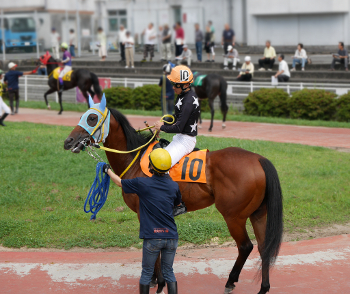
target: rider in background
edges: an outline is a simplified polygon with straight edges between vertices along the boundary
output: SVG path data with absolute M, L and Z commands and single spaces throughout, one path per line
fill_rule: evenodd
M 198 98 L 196 94 L 191 88 L 191 83 L 193 83 L 193 75 L 191 71 L 187 66 L 180 65 L 173 68 L 167 77 L 173 86 L 174 92 L 178 95 L 175 104 L 175 123 L 171 125 L 163 124 L 159 121 L 155 123 L 155 129 L 158 131 L 162 131 L 168 133 L 175 133 L 173 140 L 165 149 L 169 152 L 172 160 L 171 166 L 173 166 L 184 156 L 192 152 L 196 144 L 197 128 L 198 119 L 199 119 L 200 110 Z
M 66 43 L 62 43 L 61 45 L 61 49 L 63 53 L 62 62 L 64 64 L 64 68 L 60 71 L 59 78 L 60 87 L 59 92 L 62 92 L 64 88 L 64 85 L 63 78 L 66 73 L 72 70 L 72 58 L 70 53 L 68 50 L 68 44 Z

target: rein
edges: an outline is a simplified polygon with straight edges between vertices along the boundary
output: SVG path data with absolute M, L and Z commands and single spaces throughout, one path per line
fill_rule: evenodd
M 145 144 L 139 147 L 129 151 L 123 151 L 109 148 L 102 146 L 98 145 L 102 140 L 103 134 L 101 131 L 101 140 L 98 141 L 98 143 L 91 143 L 91 139 L 94 133 L 102 128 L 104 128 L 104 124 L 108 114 L 109 110 L 103 113 L 95 108 L 93 109 L 99 111 L 102 115 L 102 117 L 91 134 L 89 138 L 87 138 L 80 142 L 84 147 L 83 148 L 84 151 L 86 149 L 88 154 L 98 162 L 103 162 L 102 159 L 92 147 L 106 151 L 115 153 L 120 154 L 127 154 L 132 153 L 138 151 L 136 155 L 132 161 L 125 170 L 124 170 L 120 176 L 121 179 L 126 173 L 133 165 L 136 161 L 140 154 L 142 149 L 150 144 L 156 136 L 157 136 L 158 132 L 154 132 L 154 133 L 150 140 Z M 174 124 L 175 120 L 174 116 L 167 114 L 162 117 L 160 121 L 169 124 Z M 154 126 L 151 126 L 138 130 L 135 132 L 140 132 L 154 128 Z M 164 120 L 168 117 L 172 119 L 171 122 Z M 93 153 L 98 157 L 97 159 Z M 88 145 L 88 141 L 90 144 Z M 85 148 L 91 149 L 89 150 Z

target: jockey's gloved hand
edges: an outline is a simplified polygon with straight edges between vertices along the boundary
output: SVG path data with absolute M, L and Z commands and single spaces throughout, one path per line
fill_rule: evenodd
M 103 172 L 107 174 L 108 170 L 112 168 L 111 167 L 109 164 L 105 164 L 103 167 Z

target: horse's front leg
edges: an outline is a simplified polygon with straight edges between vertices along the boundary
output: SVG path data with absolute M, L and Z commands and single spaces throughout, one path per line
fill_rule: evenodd
M 154 275 L 156 276 L 157 280 L 158 287 L 156 293 L 160 293 L 164 294 L 163 289 L 164 288 L 166 283 L 165 284 L 165 280 L 163 277 L 161 269 L 161 253 L 160 253 L 157 259 L 154 270 Z
M 52 93 L 56 92 L 56 89 L 50 88 L 44 95 L 45 102 L 46 104 L 48 109 L 50 110 L 51 108 L 49 104 L 47 99 L 47 95 L 48 95 Z
M 62 114 L 63 110 L 62 101 L 62 92 L 58 92 L 59 99 L 60 109 L 59 114 L 58 112 L 59 115 Z
M 198 99 L 199 103 L 200 112 L 199 113 L 199 123 L 198 128 L 202 129 L 200 128 L 202 128 L 202 124 L 201 111 L 202 113 L 201 106 L 201 99 Z

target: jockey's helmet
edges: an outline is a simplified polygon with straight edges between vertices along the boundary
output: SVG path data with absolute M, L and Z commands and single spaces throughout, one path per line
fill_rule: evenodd
M 191 70 L 191 69 L 186 66 L 182 65 L 178 65 L 172 69 L 170 74 L 167 77 L 173 85 L 174 84 L 189 84 L 193 83 L 193 74 Z
M 68 44 L 64 42 L 61 44 L 61 48 L 68 49 Z
M 160 148 L 153 150 L 149 155 L 149 159 L 150 163 L 154 170 L 155 171 L 162 174 L 168 172 L 171 167 L 171 157 L 168 151 L 164 149 Z

